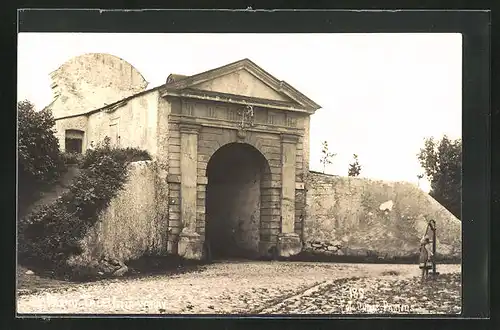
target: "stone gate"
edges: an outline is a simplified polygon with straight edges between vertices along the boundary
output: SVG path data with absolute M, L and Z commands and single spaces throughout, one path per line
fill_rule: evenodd
M 171 75 L 161 94 L 170 105 L 168 150 L 169 158 L 168 181 L 169 189 L 169 227 L 168 250 L 188 258 L 200 259 L 206 234 L 212 229 L 210 244 L 223 250 L 237 252 L 246 256 L 262 256 L 271 253 L 274 247 L 282 257 L 300 253 L 303 215 L 305 206 L 304 175 L 308 169 L 308 137 L 309 116 L 320 107 L 282 81 L 278 81 L 247 59 L 205 74 L 176 80 L 177 75 Z M 244 174 L 233 174 L 237 169 L 250 168 L 249 163 L 259 170 L 245 181 Z M 211 176 L 210 165 L 217 155 L 226 152 L 225 161 L 219 161 L 218 169 L 214 164 Z M 232 244 L 221 244 L 222 240 L 232 240 Z M 247 155 L 247 161 L 237 163 Z M 224 175 L 227 180 L 222 184 Z M 207 200 L 213 201 L 208 206 Z

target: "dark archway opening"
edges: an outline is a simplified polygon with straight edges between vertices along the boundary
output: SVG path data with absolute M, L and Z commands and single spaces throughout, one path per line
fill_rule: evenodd
M 82 153 L 82 139 L 76 139 L 66 138 L 65 141 L 65 151 L 68 153 Z
M 264 156 L 255 148 L 249 144 L 239 143 L 230 143 L 218 149 L 210 159 L 207 168 L 208 184 L 206 194 L 206 216 L 205 237 L 210 245 L 212 257 L 216 259 L 239 258 L 257 258 L 259 254 L 261 203 L 262 184 L 269 169 L 268 163 Z

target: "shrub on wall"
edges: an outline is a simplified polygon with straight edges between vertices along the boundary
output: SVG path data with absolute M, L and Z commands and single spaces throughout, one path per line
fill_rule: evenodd
M 72 255 L 79 255 L 82 251 L 79 244 L 88 231 L 98 220 L 99 215 L 109 204 L 123 186 L 127 177 L 127 164 L 133 161 L 146 160 L 151 159 L 148 152 L 132 148 L 121 149 L 111 147 L 107 138 L 102 145 L 98 145 L 95 149 L 87 151 L 80 164 L 82 171 L 69 188 L 70 190 L 53 203 L 44 207 L 30 215 L 20 223 L 19 246 L 19 254 L 21 262 L 41 267 L 56 269 L 60 267 L 66 268 L 66 261 Z
M 360 175 L 361 170 L 361 166 L 359 163 L 358 155 L 357 154 L 353 154 L 353 163 L 349 164 L 348 172 L 348 176 L 351 177 L 356 177 Z

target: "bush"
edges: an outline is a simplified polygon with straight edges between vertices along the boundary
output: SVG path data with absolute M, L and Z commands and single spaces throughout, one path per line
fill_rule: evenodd
M 88 150 L 85 154 L 85 156 L 82 161 L 82 168 L 89 168 L 93 164 L 97 164 L 99 160 L 103 157 L 107 155 L 112 155 L 112 157 L 118 161 L 123 162 L 132 162 L 144 160 L 150 160 L 151 158 L 147 151 L 134 148 L 112 148 L 110 145 L 110 140 L 107 136 L 102 143 L 98 145 L 95 149 Z
M 21 260 L 36 260 L 37 264 L 58 264 L 64 261 L 65 257 L 71 254 L 82 252 L 78 248 L 77 242 L 73 239 L 82 228 L 78 226 L 78 219 L 63 206 L 61 199 L 50 205 L 47 205 L 26 219 L 21 225 L 19 239 L 20 244 L 19 249 L 19 255 Z
M 82 171 L 68 189 L 70 190 L 53 203 L 32 214 L 20 223 L 19 246 L 19 254 L 21 261 L 29 262 L 34 260 L 43 267 L 49 267 L 56 270 L 66 266 L 65 261 L 72 255 L 79 255 L 82 251 L 79 244 L 88 231 L 98 220 L 99 215 L 109 204 L 123 186 L 127 177 L 127 165 L 132 161 L 150 159 L 149 153 L 133 148 L 120 149 L 110 147 L 108 138 L 102 145 L 98 145 L 96 149 L 87 151 L 81 162 Z
M 18 117 L 18 176 L 19 198 L 21 202 L 30 197 L 34 193 L 47 187 L 55 182 L 65 170 L 65 166 L 59 148 L 59 144 L 53 130 L 55 125 L 55 121 L 51 113 L 47 111 L 36 111 L 33 104 L 26 100 L 17 103 Z

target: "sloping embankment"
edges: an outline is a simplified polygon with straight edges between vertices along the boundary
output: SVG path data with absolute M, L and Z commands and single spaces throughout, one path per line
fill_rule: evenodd
M 319 254 L 353 256 L 370 256 L 387 259 L 415 257 L 418 253 L 420 240 L 426 229 L 428 219 L 435 219 L 437 226 L 437 254 L 440 259 L 459 259 L 461 255 L 461 222 L 429 195 L 414 185 L 406 182 L 388 182 L 357 178 L 326 175 L 312 172 L 309 176 L 307 183 L 307 205 L 304 229 L 305 250 Z
M 38 198 L 34 202 L 29 205 L 20 205 L 19 208 L 18 217 L 22 218 L 39 209 L 44 206 L 52 203 L 69 190 L 69 187 L 73 181 L 79 174 L 81 171 L 77 165 L 68 165 L 67 171 L 63 174 L 57 183 L 51 189 L 47 191 L 43 191 L 38 193 Z

